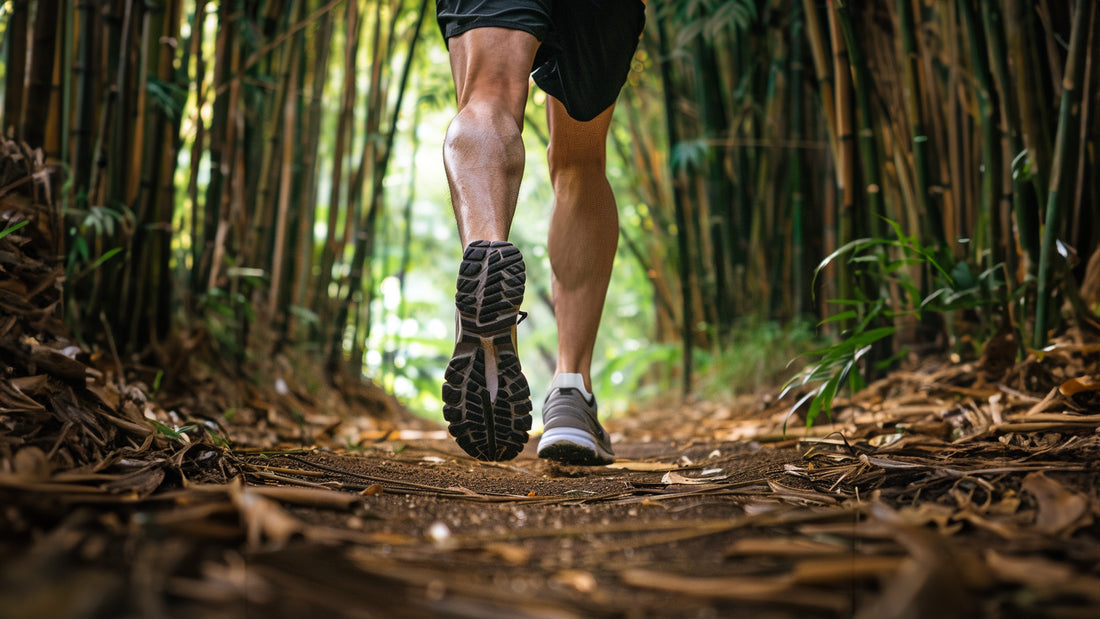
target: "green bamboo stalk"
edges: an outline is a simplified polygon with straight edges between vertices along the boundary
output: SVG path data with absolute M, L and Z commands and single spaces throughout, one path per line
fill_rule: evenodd
M 883 200 L 878 150 L 873 123 L 870 95 L 872 89 L 870 75 L 852 20 L 850 5 L 844 0 L 835 0 L 843 34 L 845 38 L 850 64 L 853 74 L 858 113 L 857 117 L 859 124 L 859 157 L 862 167 L 866 204 L 866 212 L 857 216 L 857 222 L 863 224 L 867 233 L 876 239 L 880 236 L 881 218 L 885 216 L 897 219 L 886 207 Z
M 985 263 L 987 267 L 1001 261 L 1009 248 L 997 244 L 994 226 L 995 181 L 999 179 L 998 169 L 999 159 L 995 146 L 994 123 L 991 97 L 993 89 L 986 53 L 986 43 L 970 0 L 960 0 L 959 5 L 968 36 L 972 68 L 977 82 L 978 122 L 980 127 L 982 147 L 981 170 L 981 187 L 979 203 L 978 224 L 972 246 L 979 250 L 976 257 L 980 259 L 982 250 L 987 254 Z
M 360 17 L 356 1 L 349 1 L 346 5 L 345 18 L 344 79 L 342 85 L 333 154 L 333 165 L 328 205 L 326 236 L 322 246 L 320 275 L 315 282 L 314 297 L 317 303 L 317 311 L 324 334 L 321 340 L 329 343 L 342 341 L 337 338 L 336 332 L 330 329 L 333 319 L 334 308 L 327 290 L 334 279 L 333 267 L 338 256 L 342 256 L 346 241 L 346 235 L 351 233 L 345 224 L 344 234 L 340 234 L 340 223 L 342 208 L 341 192 L 344 188 L 343 178 L 349 140 L 352 129 L 357 88 L 356 82 Z M 328 359 L 338 358 L 340 346 L 329 350 Z
M 912 0 L 897 0 L 897 7 L 904 68 L 903 77 L 903 92 L 912 145 L 914 184 L 913 195 L 918 216 L 924 236 L 937 247 L 947 247 L 943 225 L 943 217 L 936 203 L 929 199 L 928 153 L 929 139 L 923 119 L 921 83 L 919 78 L 920 66 L 913 16 L 914 6 Z
M 269 98 L 270 106 L 261 116 L 263 140 L 256 140 L 260 161 L 256 185 L 250 236 L 256 241 L 246 261 L 251 264 L 267 264 L 270 272 L 273 266 L 272 246 L 275 235 L 272 231 L 272 222 L 276 220 L 276 205 L 282 198 L 278 193 L 282 180 L 280 172 L 283 168 L 284 150 L 283 143 L 292 137 L 285 130 L 285 109 L 293 87 L 290 77 L 300 52 L 300 37 L 296 35 L 289 38 L 290 44 L 273 49 L 265 57 L 274 67 L 276 81 L 274 95 Z M 292 0 L 287 15 L 297 15 L 299 0 Z M 272 279 L 270 291 L 279 289 L 277 283 Z M 276 306 L 272 303 L 264 311 L 275 312 Z M 270 5 L 269 12 L 275 8 Z M 272 301 L 277 297 L 268 297 Z
M 815 0 L 803 0 L 802 4 L 805 21 L 806 34 L 809 44 L 825 119 L 825 124 L 833 155 L 835 161 L 840 161 L 840 151 L 838 142 L 837 117 L 835 110 L 834 79 L 830 64 L 827 58 L 828 53 L 827 48 L 829 44 L 822 28 Z M 827 249 L 827 254 L 832 251 Z
M 673 181 L 673 196 L 677 234 L 678 259 L 681 288 L 681 307 L 682 373 L 681 396 L 686 399 L 691 391 L 693 376 L 693 350 L 695 313 L 693 303 L 692 278 L 690 256 L 690 245 L 684 192 L 681 178 Z M 678 144 L 680 139 L 675 117 L 675 102 L 673 96 L 674 89 L 671 67 L 672 60 L 665 21 L 658 19 L 657 23 L 660 73 L 665 105 L 666 129 L 670 146 Z M 678 175 L 677 171 L 671 170 L 674 176 Z
M 1042 121 L 1043 115 L 1040 99 L 1043 91 L 1038 80 L 1033 38 L 1030 23 L 1031 3 L 1024 0 L 1005 0 L 1005 30 L 1008 48 L 1014 70 L 1012 82 L 1016 87 L 1016 99 L 1020 105 L 1018 118 L 1034 176 L 1037 191 L 1042 195 L 1049 186 L 1051 151 L 1048 134 Z
M 1053 292 L 1051 288 L 1058 230 L 1062 224 L 1064 201 L 1062 190 L 1064 179 L 1071 177 L 1074 168 L 1068 157 L 1071 147 L 1073 124 L 1080 116 L 1079 105 L 1079 87 L 1085 62 L 1085 4 L 1089 5 L 1090 22 L 1096 3 L 1078 2 L 1074 11 L 1066 68 L 1063 80 L 1058 124 L 1052 162 L 1043 231 L 1038 280 L 1036 318 L 1032 344 L 1036 350 L 1045 346 L 1051 320 L 1048 315 L 1052 305 Z
M 91 177 L 93 156 L 93 143 L 92 128 L 95 107 L 94 78 L 96 74 L 93 55 L 95 35 L 99 31 L 97 27 L 93 2 L 88 0 L 78 3 L 76 8 L 79 15 L 79 38 L 77 58 L 73 68 L 77 82 L 76 91 L 74 128 L 71 133 L 72 145 L 72 155 L 69 160 L 72 171 L 74 192 L 87 188 Z M 10 74 L 6 79 L 9 85 L 13 84 Z
M 346 320 L 346 313 L 352 305 L 356 291 L 362 291 L 363 300 L 360 304 L 360 320 L 353 343 L 350 368 L 361 372 L 363 345 L 369 336 L 372 325 L 370 317 L 370 304 L 374 288 L 373 279 L 373 265 L 378 234 L 378 223 L 384 208 L 384 180 L 393 150 L 393 146 L 415 56 L 427 9 L 427 0 L 421 0 L 414 26 L 406 34 L 406 49 L 402 68 L 396 88 L 395 100 L 388 109 L 389 116 L 383 129 L 385 137 L 372 169 L 372 191 L 369 205 L 357 236 L 351 272 L 353 276 L 349 284 L 347 296 L 340 307 L 338 318 Z M 403 6 L 403 0 L 397 0 L 391 9 L 394 13 L 387 36 L 389 41 L 396 41 L 397 14 Z M 394 47 L 390 45 L 387 53 L 392 55 Z
M 73 120 L 72 114 L 73 80 L 74 46 L 75 28 L 74 24 L 75 16 L 75 2 L 67 1 L 63 5 L 60 45 L 61 49 L 60 68 L 60 97 L 61 101 L 59 146 L 58 159 L 62 161 L 69 161 L 70 134 Z M 62 206 L 67 207 L 70 202 L 71 189 L 60 196 Z M 60 246 L 62 256 L 66 253 L 64 244 Z M 59 242 L 64 243 L 64 237 L 60 236 Z
M 190 71 L 187 61 L 189 57 L 194 59 L 195 71 L 192 82 L 195 86 L 194 116 L 191 120 L 195 130 L 189 155 L 189 169 L 187 191 L 190 203 L 191 266 L 189 270 L 190 299 L 194 299 L 197 294 L 201 292 L 201 286 L 205 282 L 204 269 L 207 265 L 204 256 L 208 248 L 205 242 L 207 229 L 212 226 L 203 216 L 209 212 L 208 204 L 200 202 L 198 181 L 201 168 L 201 162 L 206 143 L 207 127 L 202 118 L 202 113 L 206 100 L 206 62 L 203 53 L 204 28 L 207 0 L 196 0 L 190 30 L 190 39 L 186 48 L 187 52 L 181 65 L 183 71 Z M 215 149 L 211 143 L 210 154 L 213 159 Z M 215 180 L 211 177 L 211 184 Z
M 707 151 L 702 171 L 705 188 L 701 195 L 707 215 L 706 227 L 709 233 L 708 269 L 707 296 L 713 299 L 714 322 L 718 335 L 716 343 L 720 348 L 734 322 L 735 290 L 727 270 L 743 264 L 743 258 L 736 249 L 736 242 L 729 248 L 726 240 L 732 240 L 731 226 L 727 212 L 731 199 L 720 150 L 711 146 Z M 728 130 L 728 121 L 724 108 L 724 95 L 713 80 L 707 77 L 719 74 L 715 50 L 700 36 L 695 39 L 696 49 L 693 55 L 695 96 L 700 113 L 699 119 L 704 139 L 711 143 L 711 135 L 724 135 Z
M 805 292 L 805 274 L 804 201 L 802 166 L 802 153 L 797 150 L 792 153 L 791 157 L 787 183 L 791 190 L 791 241 L 792 253 L 790 261 L 791 288 L 790 316 L 799 317 L 806 311 Z M 802 62 L 803 54 L 802 49 L 804 17 L 801 3 L 792 3 L 791 29 L 790 98 L 789 102 L 790 116 L 790 137 L 795 142 L 801 141 L 803 134 L 802 126 L 803 122 L 802 98 L 803 88 Z
M 1004 32 L 1001 16 L 994 3 L 981 3 L 981 13 L 984 31 L 987 37 L 987 54 L 998 102 L 1001 159 L 998 166 L 999 174 L 999 210 L 1004 213 L 1002 226 L 1004 243 L 1015 243 L 1024 252 L 1021 257 L 1013 247 L 1009 247 L 1004 256 L 1011 291 L 1024 281 L 1026 272 L 1034 272 L 1038 263 L 1038 238 L 1036 234 L 1036 225 L 1032 225 L 1024 195 L 1024 183 L 1012 174 L 1012 158 L 1023 149 L 1017 123 L 1016 100 L 1011 89 Z M 1017 225 L 1011 225 L 1013 216 Z

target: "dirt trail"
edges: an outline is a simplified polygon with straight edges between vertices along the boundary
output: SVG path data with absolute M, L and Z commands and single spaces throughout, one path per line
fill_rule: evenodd
M 926 617 L 1095 616 L 1100 599 L 1099 385 L 1089 381 L 1082 362 L 1096 358 L 1091 349 L 1067 342 L 1041 369 L 1063 375 L 1047 394 L 1028 395 L 1005 382 L 988 386 L 966 365 L 895 375 L 840 406 L 831 425 L 783 427 L 787 404 L 766 408 L 755 399 L 724 405 L 702 403 L 609 421 L 619 458 L 613 466 L 587 468 L 556 465 L 533 457 L 533 444 L 515 461 L 488 464 L 468 458 L 439 430 L 364 431 L 358 447 L 293 449 L 219 448 L 206 439 L 156 440 L 104 466 L 52 472 L 35 457 L 34 444 L 76 446 L 66 437 L 7 433 L 3 447 L 0 605 L 6 617 L 208 617 L 283 616 L 414 617 Z M 1015 368 L 1025 385 L 1038 366 L 1034 359 Z

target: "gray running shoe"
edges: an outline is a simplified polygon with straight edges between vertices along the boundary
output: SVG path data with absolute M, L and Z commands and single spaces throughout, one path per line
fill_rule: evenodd
M 523 316 L 519 309 L 525 288 L 525 266 L 520 251 L 510 243 L 503 241 L 474 241 L 465 249 L 457 281 L 456 304 L 456 343 L 452 358 L 447 367 L 442 392 L 444 418 L 449 422 L 449 432 L 469 455 L 481 460 L 495 461 L 515 458 L 523 449 L 532 423 L 530 393 L 516 350 L 516 326 Z
M 543 409 L 544 430 L 537 449 L 539 457 L 577 465 L 604 465 L 613 463 L 615 457 L 612 450 L 610 438 L 597 419 L 597 404 L 594 396 L 584 396 L 583 383 L 576 385 L 573 377 L 579 379 L 579 375 L 558 375 L 545 401 Z

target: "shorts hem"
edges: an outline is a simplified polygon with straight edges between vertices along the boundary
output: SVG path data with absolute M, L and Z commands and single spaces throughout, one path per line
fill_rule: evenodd
M 449 43 L 450 39 L 458 36 L 472 30 L 490 27 L 502 28 L 510 30 L 515 30 L 529 33 L 541 42 L 545 37 L 545 33 L 540 34 L 536 29 L 508 20 L 487 18 L 489 19 L 480 19 L 464 24 L 449 24 L 443 34 L 444 40 Z

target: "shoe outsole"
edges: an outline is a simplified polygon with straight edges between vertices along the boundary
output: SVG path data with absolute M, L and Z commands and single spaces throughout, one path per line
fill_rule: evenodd
M 479 460 L 496 461 L 514 459 L 524 448 L 532 424 L 530 390 L 515 349 L 514 332 L 525 287 L 525 268 L 521 252 L 510 243 L 502 241 L 474 241 L 465 250 L 460 267 L 455 298 L 460 331 L 451 360 L 446 369 L 442 391 L 444 417 L 449 423 L 448 431 L 465 452 Z
M 606 457 L 589 447 L 566 441 L 559 441 L 539 449 L 538 457 L 566 464 L 588 466 L 595 466 L 613 464 L 614 457 Z

